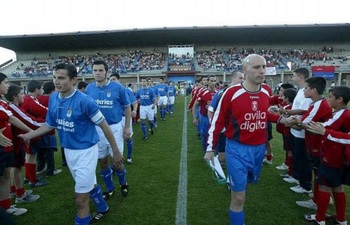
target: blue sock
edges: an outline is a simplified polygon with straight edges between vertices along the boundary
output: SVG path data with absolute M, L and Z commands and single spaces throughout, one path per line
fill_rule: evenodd
M 151 131 L 153 129 L 154 125 L 154 123 L 149 123 Z
M 121 186 L 126 185 L 126 171 L 124 167 L 123 168 L 121 171 L 117 171 L 116 169 L 115 174 L 117 175 L 119 182 Z
M 133 147 L 133 139 L 131 138 L 126 141 L 127 147 L 127 158 L 130 159 L 131 159 L 132 155 Z
M 161 110 L 162 116 L 162 118 L 166 118 L 165 117 L 166 112 L 164 106 Z
M 146 124 L 142 123 L 141 124 L 141 128 L 145 138 L 147 135 L 147 129 L 146 131 L 147 127 L 146 129 Z
M 245 218 L 244 211 L 238 212 L 234 212 L 230 210 L 229 211 L 230 224 L 233 225 L 244 225 L 244 220 Z
M 157 124 L 157 118 L 158 117 L 154 116 L 154 124 Z
M 89 193 L 90 195 L 90 199 L 92 200 L 96 207 L 98 211 L 99 212 L 105 212 L 108 208 L 107 202 L 104 199 L 102 193 L 101 187 L 99 185 L 95 185 L 97 186 Z
M 83 218 L 81 218 L 76 215 L 75 220 L 75 225 L 88 225 L 90 221 L 91 217 L 89 214 L 87 217 Z
M 173 113 L 174 110 L 173 105 L 170 105 L 169 107 L 169 111 Z
M 106 188 L 106 191 L 109 192 L 115 189 L 115 187 L 113 181 L 113 171 L 109 166 L 109 168 L 105 170 L 101 170 L 100 172 L 101 172 L 102 179 L 105 184 Z

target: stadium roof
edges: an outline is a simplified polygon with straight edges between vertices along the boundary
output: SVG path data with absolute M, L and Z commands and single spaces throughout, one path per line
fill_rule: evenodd
M 178 28 L 137 29 L 90 32 L 83 32 L 56 34 L 26 35 L 6 36 L 0 36 L 0 46 L 19 52 L 48 51 L 55 51 L 104 48 L 162 46 L 171 45 L 194 44 L 200 45 L 217 44 L 223 45 L 226 44 L 232 45 L 243 44 L 264 44 L 311 43 L 315 44 L 320 43 L 334 42 L 338 43 L 350 41 L 350 23 L 344 24 L 324 24 L 304 25 L 242 26 L 204 27 Z

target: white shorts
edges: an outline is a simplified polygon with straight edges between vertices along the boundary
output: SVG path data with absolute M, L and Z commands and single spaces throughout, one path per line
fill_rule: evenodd
M 130 120 L 130 133 L 131 131 L 130 139 L 133 135 L 133 130 L 132 121 L 132 117 Z M 122 119 L 121 123 L 122 122 L 123 129 L 124 131 L 125 125 L 125 115 L 124 117 L 123 115 Z
M 158 106 L 156 105 L 153 110 L 155 116 L 156 114 L 157 116 L 157 110 Z
M 168 99 L 169 105 L 173 105 L 175 102 L 175 96 L 169 96 Z
M 113 151 L 109 143 L 102 130 L 99 126 L 96 126 L 96 129 L 100 139 L 101 140 L 97 143 L 98 147 L 98 159 L 102 159 L 108 156 L 108 155 L 113 156 Z M 123 121 L 122 119 L 119 123 L 110 125 L 113 134 L 115 139 L 120 153 L 123 155 L 124 146 L 123 127 L 122 125 Z
M 153 105 L 146 106 L 142 106 L 141 104 L 140 109 L 140 119 L 144 120 L 147 119 L 150 121 L 153 121 L 154 119 L 154 110 L 152 108 Z
M 158 106 L 163 106 L 167 105 L 167 100 L 168 102 L 167 96 L 161 96 L 159 97 Z
M 96 176 L 96 172 L 98 157 L 98 149 L 97 144 L 87 149 L 74 150 L 65 148 L 64 150 L 67 164 L 69 168 L 73 178 L 75 182 L 75 193 L 88 193 L 93 189 L 95 184 L 97 184 Z

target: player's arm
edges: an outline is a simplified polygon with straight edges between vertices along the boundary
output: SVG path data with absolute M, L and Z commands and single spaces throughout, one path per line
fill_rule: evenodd
M 97 125 L 102 129 L 102 130 L 111 147 L 113 151 L 113 164 L 118 167 L 122 166 L 123 162 L 123 157 L 119 151 L 116 141 L 112 132 L 105 119 L 103 119 L 103 121 Z
M 198 125 L 198 119 L 196 115 L 196 111 L 198 104 L 199 106 L 199 102 L 200 101 L 196 100 L 193 105 L 192 109 L 193 123 L 193 124 Z
M 33 131 L 29 132 L 25 134 L 23 134 L 17 135 L 20 137 L 25 141 L 32 139 L 36 137 L 41 136 L 45 134 L 54 129 L 54 127 L 50 127 L 47 123 L 44 123 L 41 127 Z
M 11 146 L 13 145 L 11 140 L 5 136 L 3 135 L 3 131 L 7 128 L 3 128 L 1 129 L 0 130 L 0 146 L 7 147 Z
M 124 138 L 130 138 L 131 132 L 130 128 L 131 114 L 131 107 L 130 105 L 125 108 L 125 123 L 124 134 Z
M 16 117 L 12 115 L 12 116 L 9 117 L 9 121 L 11 124 L 12 125 L 20 129 L 21 130 L 28 132 L 32 131 L 32 129 L 31 129 L 26 125 L 23 123 Z
M 138 102 L 136 101 L 135 100 L 133 104 L 132 102 L 132 107 L 133 109 L 131 113 L 131 117 L 134 118 L 136 117 L 137 113 Z

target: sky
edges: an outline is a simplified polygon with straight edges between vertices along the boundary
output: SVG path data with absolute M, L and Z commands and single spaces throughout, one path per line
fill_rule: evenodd
M 60 33 L 82 31 L 93 31 L 118 30 L 140 28 L 184 27 L 233 26 L 258 25 L 307 24 L 325 24 L 350 23 L 350 14 L 344 0 L 320 0 L 316 1 L 298 0 L 285 1 L 281 0 L 208 0 L 204 1 L 194 0 L 132 0 L 62 0 L 58 1 L 50 0 L 12 0 L 1 2 L 0 25 L 0 36 L 11 35 Z M 0 48 L 0 64 L 5 61 L 15 56 L 13 52 L 9 53 Z

